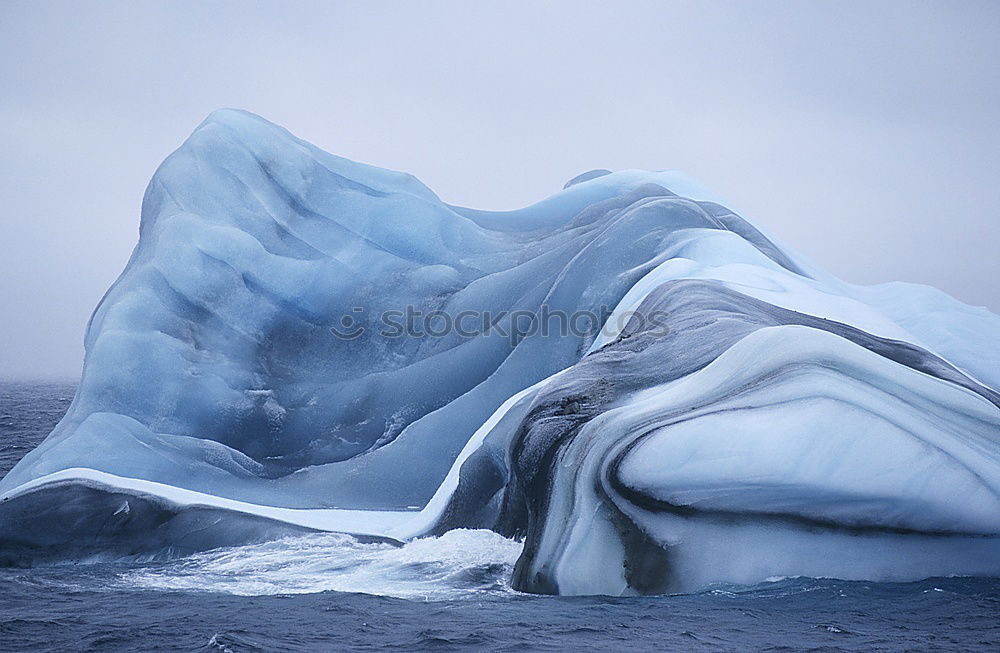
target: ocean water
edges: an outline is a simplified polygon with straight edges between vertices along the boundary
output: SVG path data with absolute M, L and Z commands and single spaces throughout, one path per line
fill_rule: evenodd
M 254 545 L 219 549 L 176 560 L 100 562 L 21 569 L 0 568 L 0 651 L 303 651 L 399 649 L 405 650 L 586 651 L 643 650 L 698 651 L 799 651 L 1000 650 L 1000 579 L 940 578 L 901 584 L 850 582 L 822 579 L 781 579 L 751 587 L 717 587 L 695 594 L 643 598 L 539 597 L 511 591 L 507 580 L 521 545 L 486 531 L 454 531 L 439 538 L 417 540 L 402 547 L 362 542 L 340 535 L 310 535 Z M 57 383 L 0 383 L 0 473 L 4 473 L 51 430 L 69 404 L 75 387 Z

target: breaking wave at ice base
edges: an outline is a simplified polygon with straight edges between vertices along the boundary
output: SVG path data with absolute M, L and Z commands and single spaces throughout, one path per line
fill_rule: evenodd
M 488 530 L 457 529 L 438 537 L 419 538 L 402 545 L 396 543 L 365 541 L 343 534 L 321 533 L 290 537 L 263 543 L 215 549 L 155 565 L 146 565 L 121 574 L 117 581 L 134 589 L 219 592 L 242 596 L 318 593 L 328 591 L 359 593 L 415 600 L 450 600 L 468 598 L 481 594 L 513 593 L 508 579 L 523 545 Z

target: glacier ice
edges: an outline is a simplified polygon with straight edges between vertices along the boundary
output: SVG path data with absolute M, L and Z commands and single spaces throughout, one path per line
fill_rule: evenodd
M 139 242 L 125 270 L 101 301 L 87 327 L 85 368 L 76 397 L 60 425 L 0 482 L 0 560 L 12 564 L 106 556 L 176 556 L 223 546 L 251 545 L 292 534 L 342 532 L 385 545 L 460 529 L 488 529 L 525 542 L 512 573 L 514 588 L 533 592 L 630 594 L 684 591 L 715 582 L 755 582 L 771 576 L 805 575 L 884 580 L 1000 571 L 1000 318 L 925 287 L 899 283 L 859 288 L 836 279 L 729 209 L 708 191 L 679 173 L 596 170 L 573 178 L 560 193 L 522 210 L 495 212 L 449 206 L 412 176 L 337 158 L 244 111 L 215 111 L 156 172 L 144 197 Z M 389 334 L 377 327 L 380 317 L 405 308 L 425 315 L 487 317 L 475 333 Z M 591 316 L 591 329 L 523 330 L 519 319 L 545 311 Z

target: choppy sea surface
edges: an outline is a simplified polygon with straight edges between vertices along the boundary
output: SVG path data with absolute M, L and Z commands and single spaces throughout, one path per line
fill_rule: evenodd
M 358 541 L 343 535 L 311 535 L 262 544 L 220 549 L 170 561 L 108 561 L 24 569 L 0 567 L 0 651 L 303 651 L 399 649 L 405 650 L 588 651 L 639 650 L 700 651 L 801 651 L 1000 650 L 1000 579 L 939 578 L 910 583 L 848 582 L 824 579 L 779 579 L 753 587 L 720 586 L 694 594 L 644 598 L 540 597 L 512 592 L 507 581 L 521 546 L 487 531 L 454 531 L 439 538 L 417 540 L 402 547 Z M 0 475 L 45 437 L 69 405 L 75 388 L 70 383 L 0 383 Z

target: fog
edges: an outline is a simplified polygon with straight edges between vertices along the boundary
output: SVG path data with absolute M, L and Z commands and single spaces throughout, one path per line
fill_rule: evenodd
M 140 200 L 155 167 L 216 107 L 252 110 L 337 155 L 413 173 L 448 202 L 482 208 L 515 208 L 544 198 L 580 172 L 594 168 L 681 169 L 711 188 L 741 213 L 844 279 L 859 283 L 904 280 L 934 285 L 968 303 L 1000 309 L 1000 2 L 527 2 L 313 3 L 219 2 L 6 2 L 0 4 L 0 207 L 0 378 L 76 377 L 81 369 L 83 331 L 91 311 L 125 265 L 137 238 Z

